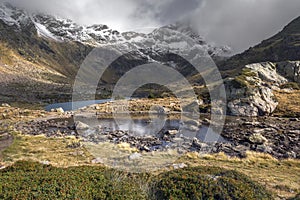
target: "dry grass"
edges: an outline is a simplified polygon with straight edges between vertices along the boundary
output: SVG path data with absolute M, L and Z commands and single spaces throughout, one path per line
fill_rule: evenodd
M 198 153 L 189 153 L 179 158 L 177 153 L 172 151 L 166 152 L 158 152 L 150 153 L 140 152 L 142 156 L 140 159 L 132 160 L 127 158 L 134 152 L 120 145 L 115 145 L 110 143 L 94 144 L 89 144 L 85 143 L 83 148 L 83 146 L 74 149 L 66 147 L 73 142 L 79 142 L 74 138 L 47 138 L 44 136 L 33 136 L 15 135 L 15 140 L 12 146 L 11 146 L 3 152 L 3 157 L 2 161 L 5 165 L 9 165 L 19 160 L 47 161 L 54 166 L 63 167 L 86 165 L 97 165 L 90 162 L 96 157 L 103 159 L 103 164 L 125 170 L 130 171 L 150 171 L 154 174 L 167 170 L 172 170 L 172 163 L 184 163 L 189 166 L 204 166 L 221 167 L 226 169 L 235 170 L 245 174 L 255 181 L 265 186 L 272 192 L 281 198 L 292 197 L 300 192 L 300 160 L 284 160 L 280 161 L 267 154 L 256 153 L 252 152 L 247 152 L 247 157 L 243 159 L 229 157 L 223 153 L 199 155 Z
M 223 153 L 216 154 L 210 155 L 200 155 L 196 157 L 188 154 L 187 156 L 181 158 L 176 162 L 182 162 L 187 164 L 190 166 L 203 166 L 222 167 L 228 169 L 237 171 L 245 174 L 255 181 L 259 182 L 261 184 L 266 186 L 268 190 L 269 190 L 281 198 L 292 197 L 300 192 L 300 160 L 293 160 L 289 159 L 280 161 L 267 154 L 258 153 L 252 152 L 247 152 L 247 156 L 245 159 L 233 158 L 229 157 Z
M 274 113 L 274 115 L 279 116 L 284 116 L 291 117 L 300 116 L 300 91 L 298 90 L 294 90 L 296 91 L 286 92 L 282 91 L 274 93 L 279 103 L 278 107 L 277 108 Z
M 19 160 L 31 160 L 41 162 L 46 161 L 50 163 L 51 165 L 61 167 L 76 166 L 83 165 L 87 165 L 91 163 L 91 159 L 93 158 L 85 148 L 81 147 L 73 149 L 66 146 L 74 141 L 74 138 L 47 138 L 41 135 L 39 136 L 28 136 L 15 134 L 14 142 L 10 147 L 2 152 L 2 160 L 7 166 Z

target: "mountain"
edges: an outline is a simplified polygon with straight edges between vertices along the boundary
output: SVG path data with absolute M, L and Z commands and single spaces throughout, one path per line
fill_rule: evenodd
M 244 52 L 240 54 L 234 56 L 224 62 L 222 62 L 219 64 L 221 71 L 227 71 L 227 73 L 223 73 L 226 75 L 235 74 L 240 71 L 242 67 L 248 64 L 254 63 L 271 61 L 272 62 L 278 62 L 290 60 L 291 61 L 295 61 L 300 60 L 300 16 L 291 22 L 286 26 L 278 33 L 272 37 L 263 41 L 259 44 L 255 46 L 250 48 Z
M 219 68 L 223 75 L 225 82 L 227 94 L 228 112 L 233 115 L 253 116 L 264 115 L 269 115 L 275 112 L 280 115 L 289 116 L 295 116 L 299 115 L 299 102 L 297 98 L 299 93 L 300 79 L 300 67 L 299 63 L 300 57 L 300 16 L 286 26 L 279 33 L 242 53 L 234 56 L 227 60 L 219 63 Z
M 168 65 L 177 69 L 186 76 L 193 78 L 195 74 L 187 63 L 180 59 L 174 62 L 168 62 L 174 55 L 166 54 L 170 50 L 175 52 L 181 49 L 188 51 L 196 46 L 203 51 L 207 51 L 212 56 L 217 59 L 227 55 L 230 51 L 230 47 L 217 47 L 209 44 L 190 27 L 185 24 L 179 23 L 159 28 L 148 34 L 133 32 L 126 32 L 122 33 L 116 30 L 111 29 L 105 25 L 99 25 L 85 26 L 76 24 L 70 20 L 41 13 L 30 13 L 6 3 L 0 5 L 0 76 L 4 78 L 0 79 L 2 87 L 0 91 L 3 99 L 11 99 L 29 101 L 43 100 L 44 101 L 50 101 L 57 99 L 64 101 L 68 99 L 72 90 L 71 88 L 79 67 L 87 55 L 96 47 L 113 44 L 120 44 L 129 51 L 134 50 L 135 52 L 124 58 L 108 71 L 102 82 L 104 84 L 113 84 L 127 71 L 133 67 L 130 63 L 143 64 L 149 62 L 157 62 Z M 196 44 L 186 42 L 182 42 L 182 35 L 194 39 Z

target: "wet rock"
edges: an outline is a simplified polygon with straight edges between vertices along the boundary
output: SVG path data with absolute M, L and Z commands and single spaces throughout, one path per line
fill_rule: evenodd
M 184 123 L 188 125 L 192 125 L 197 127 L 201 126 L 201 123 L 199 121 L 195 120 L 188 120 L 184 122 Z
M 75 123 L 75 126 L 76 130 L 86 130 L 90 128 L 90 126 L 82 122 L 79 121 Z
M 59 107 L 61 108 L 51 109 L 51 112 L 56 112 L 60 114 L 64 114 L 64 112 L 63 108 Z
M 177 135 L 179 131 L 177 130 L 168 130 L 165 134 L 173 136 L 173 135 Z

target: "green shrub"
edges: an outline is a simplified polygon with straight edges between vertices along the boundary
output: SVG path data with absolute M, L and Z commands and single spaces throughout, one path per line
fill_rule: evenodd
M 146 195 L 144 191 L 141 190 L 135 175 L 130 176 L 126 173 L 108 169 L 103 167 L 91 167 L 87 166 L 83 167 L 57 168 L 32 162 L 17 162 L 16 164 L 1 171 L 0 172 L 0 199 L 146 199 Z
M 272 199 L 271 195 L 261 186 L 253 182 L 249 178 L 242 174 L 232 171 L 223 170 L 218 168 L 204 167 L 197 167 L 195 168 L 187 168 L 163 173 L 156 177 L 152 187 L 152 198 L 159 199 L 173 199 L 171 200 L 180 199 L 218 199 L 223 200 L 240 199 Z

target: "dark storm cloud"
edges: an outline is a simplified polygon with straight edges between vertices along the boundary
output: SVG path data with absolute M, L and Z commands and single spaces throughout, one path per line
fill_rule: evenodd
M 285 25 L 300 14 L 300 0 L 112 0 L 108 1 L 104 0 L 51 0 L 47 1 L 37 0 L 7 0 L 13 2 L 29 8 L 72 19 L 78 23 L 83 24 L 92 24 L 99 23 L 106 24 L 113 28 L 123 31 L 128 30 L 139 30 L 143 27 L 157 27 L 178 21 L 184 19 L 192 22 L 192 23 L 206 39 L 219 45 L 230 45 L 236 53 L 246 49 L 278 32 Z
M 300 0 L 205 0 L 197 10 L 193 14 L 191 18 L 195 25 L 205 38 L 218 44 L 223 44 L 231 46 L 235 52 L 239 52 L 248 48 L 271 36 L 279 31 L 293 19 L 300 15 Z

